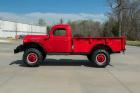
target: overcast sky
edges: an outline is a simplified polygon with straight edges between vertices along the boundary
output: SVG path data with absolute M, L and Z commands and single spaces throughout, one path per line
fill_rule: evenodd
M 73 20 L 90 19 L 102 22 L 106 20 L 106 16 L 105 15 L 108 11 L 109 10 L 107 6 L 106 0 L 0 0 L 0 18 L 5 20 L 9 20 L 28 23 L 36 23 L 39 18 L 43 18 L 49 24 L 54 24 L 58 22 L 61 18 L 63 18 L 65 22 L 70 20 L 75 21 Z

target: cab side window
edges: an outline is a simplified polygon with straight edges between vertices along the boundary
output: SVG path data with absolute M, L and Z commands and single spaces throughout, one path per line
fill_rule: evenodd
M 53 35 L 56 36 L 66 36 L 66 30 L 64 29 L 58 29 L 54 31 Z

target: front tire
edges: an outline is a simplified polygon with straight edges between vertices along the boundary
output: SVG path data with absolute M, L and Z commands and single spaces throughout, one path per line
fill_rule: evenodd
M 109 52 L 103 49 L 99 49 L 95 51 L 94 51 L 91 56 L 91 62 L 93 62 L 95 66 L 103 68 L 107 66 L 108 64 L 109 66 L 110 60 L 110 56 Z
M 26 50 L 25 51 L 23 55 L 23 61 L 26 65 L 30 67 L 34 67 L 39 66 L 39 64 L 43 61 L 43 57 L 41 52 L 37 49 L 33 48 L 30 48 Z

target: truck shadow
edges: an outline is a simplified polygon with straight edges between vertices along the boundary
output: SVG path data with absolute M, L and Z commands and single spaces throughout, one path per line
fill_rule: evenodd
M 97 68 L 95 65 L 87 60 L 79 60 L 65 59 L 55 60 L 57 59 L 48 59 L 46 60 L 39 65 L 42 66 L 80 66 L 93 67 Z M 23 62 L 22 60 L 19 60 L 12 62 L 8 65 L 14 65 L 14 64 L 18 65 L 22 67 L 27 67 Z

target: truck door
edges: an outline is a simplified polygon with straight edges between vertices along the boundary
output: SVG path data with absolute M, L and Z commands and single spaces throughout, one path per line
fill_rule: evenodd
M 52 52 L 59 53 L 67 53 L 71 52 L 71 37 L 69 37 L 66 29 L 62 28 L 58 28 L 54 30 L 53 31 L 53 32 L 50 38 L 50 42 L 52 49 L 51 47 Z

